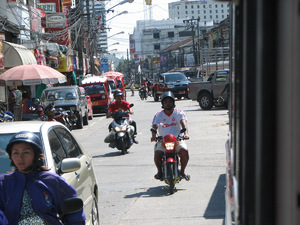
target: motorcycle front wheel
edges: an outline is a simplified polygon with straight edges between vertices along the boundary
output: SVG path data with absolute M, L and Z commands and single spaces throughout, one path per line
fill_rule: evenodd
M 174 180 L 174 175 L 173 164 L 169 163 L 167 166 L 167 177 L 169 182 L 170 188 L 170 194 L 173 194 L 174 192 L 175 187 Z
M 118 142 L 118 149 L 122 151 L 121 152 L 122 155 L 126 154 L 127 150 L 125 142 L 126 141 L 122 138 L 123 139 L 119 139 Z

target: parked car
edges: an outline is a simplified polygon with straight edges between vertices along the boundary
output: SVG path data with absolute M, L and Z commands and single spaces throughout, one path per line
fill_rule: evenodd
M 152 97 L 153 95 L 155 101 L 159 101 L 160 96 L 166 91 L 171 91 L 174 95 L 176 98 L 180 99 L 183 97 L 188 98 L 188 94 L 187 87 L 190 82 L 183 73 L 177 72 L 169 72 L 171 73 L 166 73 L 160 74 L 158 78 L 158 82 L 154 82 L 152 86 Z
M 88 112 L 88 119 L 91 120 L 93 119 L 93 114 L 92 101 L 90 96 L 86 94 L 85 89 L 83 87 L 79 87 L 80 91 L 83 96 L 84 94 L 87 100 Z
M 51 170 L 49 171 L 56 173 L 66 179 L 66 181 L 76 189 L 78 193 L 78 197 L 83 200 L 84 210 L 86 217 L 86 224 L 99 224 L 98 204 L 97 206 L 98 198 L 98 187 L 94 171 L 92 158 L 89 152 L 85 151 L 80 144 L 65 126 L 58 122 L 32 121 L 19 121 L 21 122 L 5 123 L 1 123 L 0 136 L 0 174 L 12 172 L 13 167 L 10 167 L 10 160 L 8 155 L 5 150 L 8 143 L 12 136 L 16 133 L 24 130 L 33 132 L 38 136 L 39 136 L 43 145 L 43 153 L 45 156 L 44 164 Z M 63 168 L 67 166 L 68 168 L 68 172 L 63 172 Z
M 87 100 L 85 96 L 81 94 L 79 87 L 74 85 L 75 86 L 65 86 L 53 87 L 45 89 L 42 93 L 41 98 L 41 104 L 43 105 L 47 105 L 54 102 L 55 106 L 55 108 L 62 108 L 66 110 L 72 109 L 75 113 L 76 117 L 77 117 L 76 126 L 78 129 L 82 129 L 84 125 L 88 125 L 88 105 Z

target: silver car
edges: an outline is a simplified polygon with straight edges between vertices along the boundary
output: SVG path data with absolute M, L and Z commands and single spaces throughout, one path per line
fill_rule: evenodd
M 56 173 L 65 178 L 67 182 L 73 186 L 78 191 L 78 196 L 84 201 L 84 210 L 86 217 L 86 224 L 99 224 L 98 204 L 98 187 L 93 168 L 91 155 L 81 147 L 74 137 L 66 127 L 60 123 L 56 122 L 34 121 L 22 121 L 24 122 L 1 123 L 0 128 L 0 174 L 11 172 L 13 168 L 10 165 L 10 161 L 8 155 L 5 150 L 9 141 L 14 134 L 20 131 L 29 131 L 33 132 L 40 137 L 43 145 L 43 149 L 45 157 L 45 164 L 51 171 Z

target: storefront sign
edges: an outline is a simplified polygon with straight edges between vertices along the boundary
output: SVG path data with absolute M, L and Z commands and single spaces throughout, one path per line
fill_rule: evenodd
M 46 27 L 49 28 L 62 28 L 66 27 L 66 15 L 63 13 L 57 13 L 55 14 L 50 14 L 46 15 Z
M 54 3 L 37 3 L 37 7 L 41 8 L 46 13 L 56 13 L 56 4 Z

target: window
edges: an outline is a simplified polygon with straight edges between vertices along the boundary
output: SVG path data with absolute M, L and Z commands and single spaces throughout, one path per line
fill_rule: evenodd
M 226 71 L 225 73 L 223 72 L 219 73 L 217 73 L 216 76 L 216 82 L 226 82 L 227 75 Z
M 60 141 L 59 140 L 58 136 L 56 134 L 53 129 L 51 129 L 48 134 L 49 142 L 52 153 L 52 155 L 54 162 L 56 170 L 57 173 L 60 167 L 60 164 L 63 159 L 67 157 L 63 147 Z
M 212 10 L 209 10 L 210 14 L 212 14 Z
M 194 11 L 191 11 L 192 14 L 194 14 Z
M 197 6 L 198 10 L 200 7 L 198 4 Z
M 174 32 L 168 32 L 168 37 L 170 38 L 174 37 Z
M 198 10 L 198 14 L 200 14 L 200 10 Z
M 210 15 L 210 19 L 212 19 L 212 15 Z
M 63 147 L 64 148 L 67 155 L 67 157 L 74 158 L 74 157 L 78 157 L 82 154 L 80 149 L 78 145 L 67 130 L 63 128 L 55 128 L 55 132 L 56 132 Z
M 218 10 L 216 10 L 216 13 L 218 13 Z
M 222 8 L 221 13 L 224 13 L 224 10 Z
M 193 9 L 193 5 L 191 5 L 191 9 Z
M 223 4 L 221 4 L 221 8 L 223 8 Z
M 185 9 L 187 9 L 187 6 L 185 6 Z
M 206 16 L 204 16 L 204 19 L 206 19 Z
M 206 10 L 202 11 L 205 13 L 203 14 L 206 14 Z
M 177 6 L 178 11 L 179 10 L 179 6 Z
M 188 14 L 188 11 L 186 11 L 186 14 Z
M 222 18 L 224 18 L 224 15 L 222 15 Z
M 218 5 L 216 3 L 215 8 L 218 8 Z
M 218 15 L 216 15 L 216 18 L 218 18 Z
M 203 8 L 206 8 L 206 5 L 203 5 Z
M 154 50 L 160 50 L 160 44 L 154 44 Z
M 158 39 L 160 38 L 160 34 L 158 33 L 153 33 L 153 38 Z

